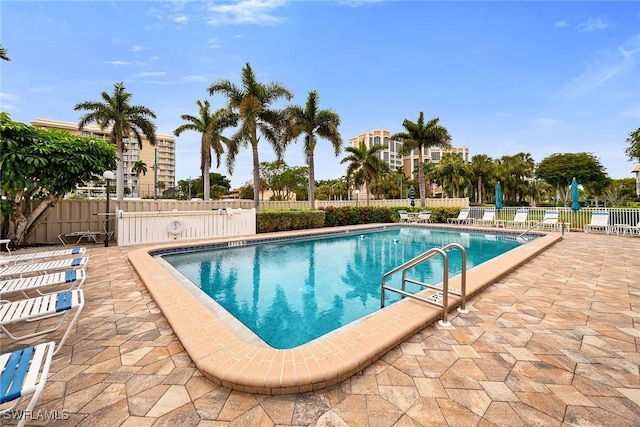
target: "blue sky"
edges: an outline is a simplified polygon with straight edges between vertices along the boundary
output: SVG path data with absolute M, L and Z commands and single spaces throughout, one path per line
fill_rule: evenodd
M 362 131 L 383 127 L 399 133 L 405 118 L 416 121 L 421 110 L 427 119 L 437 117 L 450 130 L 453 145 L 469 147 L 471 155 L 486 154 L 496 158 L 528 151 L 537 162 L 554 153 L 591 151 L 599 158 L 612 178 L 630 178 L 633 165 L 624 154 L 628 134 L 640 126 L 640 2 L 554 2 L 312 1 L 252 0 L 228 1 L 3 1 L 0 7 L 0 43 L 8 51 L 11 62 L 0 61 L 0 109 L 9 112 L 14 120 L 28 122 L 39 117 L 77 122 L 81 114 L 72 109 L 77 102 L 99 100 L 101 91 L 111 92 L 114 83 L 122 81 L 133 95 L 132 104 L 144 104 L 156 113 L 158 132 L 171 134 L 181 123 L 181 114 L 197 115 L 196 99 L 209 99 L 216 109 L 225 105 L 221 95 L 210 97 L 206 89 L 217 79 L 229 79 L 238 84 L 241 68 L 249 61 L 261 82 L 280 82 L 295 94 L 292 103 L 304 105 L 309 90 L 318 90 L 321 108 L 334 109 L 341 117 L 340 131 L 345 142 Z M 199 175 L 199 134 L 188 132 L 178 138 L 176 160 L 177 180 Z M 327 141 L 321 140 L 316 151 L 316 179 L 340 178 L 346 171 Z M 238 156 L 231 184 L 236 187 L 251 179 L 251 155 L 248 149 Z M 287 149 L 286 162 L 292 166 L 303 166 L 302 146 L 298 142 Z M 260 161 L 275 159 L 267 144 L 261 143 Z M 223 166 L 217 172 L 230 176 Z

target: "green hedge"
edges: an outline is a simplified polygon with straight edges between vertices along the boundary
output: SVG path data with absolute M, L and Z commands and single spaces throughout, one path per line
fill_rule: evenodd
M 426 208 L 396 207 L 392 208 L 386 207 L 368 207 L 329 207 L 318 210 L 279 210 L 257 211 L 257 232 L 259 233 L 342 226 L 349 225 L 399 222 L 398 210 L 405 210 L 409 212 L 431 211 L 431 223 L 446 223 L 448 218 L 456 218 L 460 211 L 461 207 L 440 207 Z
M 325 212 L 325 219 L 324 226 L 327 227 L 362 224 L 377 223 L 385 223 L 396 222 L 398 219 L 397 210 L 386 207 L 330 207 L 321 209 Z
M 257 225 L 257 232 L 260 233 L 305 229 L 322 228 L 325 222 L 325 212 L 318 210 L 273 210 L 265 211 L 259 210 L 256 217 Z

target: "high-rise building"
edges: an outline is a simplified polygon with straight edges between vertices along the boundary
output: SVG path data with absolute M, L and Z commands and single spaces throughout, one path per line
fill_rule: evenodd
M 367 148 L 380 144 L 384 146 L 383 150 L 379 151 L 378 154 L 383 161 L 388 165 L 391 170 L 395 170 L 402 166 L 405 174 L 409 179 L 413 178 L 418 166 L 418 150 L 414 149 L 411 154 L 403 156 L 401 153 L 402 142 L 391 140 L 391 134 L 389 130 L 380 128 L 382 129 L 373 129 L 359 134 L 355 137 L 349 139 L 350 145 L 356 147 L 363 141 L 367 144 Z M 450 149 L 432 148 L 423 148 L 423 160 L 438 165 L 440 162 L 444 153 L 451 152 L 459 154 L 465 162 L 469 162 L 469 149 L 465 146 L 460 147 L 451 147 Z
M 154 188 L 156 181 L 154 166 L 157 167 L 157 181 L 159 193 L 164 189 L 174 188 L 175 184 L 175 138 L 171 135 L 156 133 L 156 146 L 151 145 L 146 137 L 142 136 L 142 144 L 133 136 L 124 140 L 125 150 L 123 154 L 124 186 L 130 190 L 129 195 L 133 197 L 149 197 L 154 195 Z M 59 129 L 67 131 L 73 135 L 86 136 L 104 140 L 109 138 L 110 129 L 103 130 L 94 125 L 87 125 L 80 131 L 77 123 L 48 119 L 37 118 L 30 123 L 35 127 Z M 134 165 L 139 160 L 146 164 L 147 172 L 138 176 L 133 170 Z

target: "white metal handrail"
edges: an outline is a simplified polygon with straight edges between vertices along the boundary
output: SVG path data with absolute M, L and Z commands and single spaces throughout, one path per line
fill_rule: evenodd
M 438 322 L 443 326 L 450 326 L 447 316 L 449 307 L 448 298 L 450 292 L 461 297 L 461 305 L 458 309 L 459 312 L 464 313 L 468 312 L 465 307 L 466 301 L 466 250 L 460 244 L 452 243 L 440 248 L 433 248 L 396 267 L 383 275 L 381 279 L 381 309 L 385 304 L 385 298 L 384 291 L 386 290 L 430 304 L 435 305 L 442 308 L 441 320 Z M 442 289 L 430 284 L 418 281 L 407 277 L 407 271 L 412 268 L 436 256 L 441 255 L 443 259 L 443 270 Z M 449 288 L 449 258 L 445 250 L 454 248 L 460 249 L 462 256 L 461 290 L 457 291 Z M 407 292 L 406 287 L 407 282 L 426 288 L 437 289 L 439 292 L 427 298 Z M 400 271 L 402 272 L 401 290 L 388 286 L 386 283 L 387 278 Z M 442 294 L 442 304 L 432 297 L 440 293 Z

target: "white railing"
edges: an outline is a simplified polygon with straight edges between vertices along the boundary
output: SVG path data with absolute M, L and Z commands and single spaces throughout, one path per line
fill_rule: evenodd
M 469 207 L 469 198 L 427 198 L 425 201 L 427 207 L 458 207 L 465 208 Z M 367 206 L 367 202 L 365 198 L 361 197 L 358 201 L 354 200 L 338 200 L 324 201 L 316 200 L 316 208 L 325 208 L 331 206 L 335 207 L 356 206 L 363 207 Z M 370 200 L 369 206 L 374 207 L 410 207 L 410 199 L 386 199 L 384 200 Z M 261 207 L 270 208 L 268 204 L 274 202 L 261 202 Z M 415 207 L 420 207 L 420 202 L 419 198 L 414 200 Z
M 228 208 L 204 211 L 168 211 L 146 212 L 125 212 L 120 210 L 116 211 L 117 237 L 118 246 L 122 246 L 213 238 L 256 235 L 256 214 L 255 209 L 234 209 Z
M 529 209 L 528 221 L 538 221 L 543 218 L 546 211 L 552 209 L 559 211 L 559 222 L 568 224 L 568 228 L 576 230 L 584 230 L 584 226 L 590 223 L 593 212 L 598 212 L 605 211 L 609 212 L 609 224 L 612 230 L 617 225 L 627 225 L 634 226 L 640 223 L 640 209 L 634 208 L 585 208 L 575 211 L 568 207 L 560 207 L 556 208 L 546 207 L 506 207 L 496 211 L 496 220 L 513 220 L 518 209 Z M 471 207 L 469 218 L 482 218 L 484 210 L 492 207 Z

